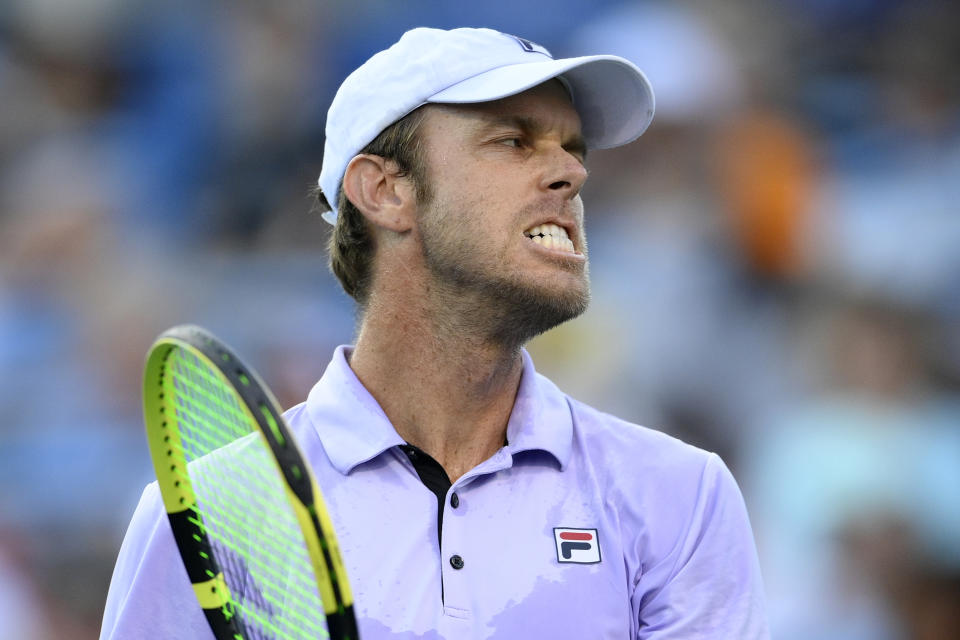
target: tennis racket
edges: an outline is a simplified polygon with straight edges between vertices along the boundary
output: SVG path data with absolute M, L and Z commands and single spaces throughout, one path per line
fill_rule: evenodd
M 329 514 L 310 471 L 266 386 L 231 350 L 210 333 L 198 326 L 182 325 L 161 334 L 148 353 L 144 381 L 144 409 L 149 446 L 163 501 L 176 543 L 199 603 L 217 640 L 292 640 L 320 638 L 358 640 L 349 585 Z

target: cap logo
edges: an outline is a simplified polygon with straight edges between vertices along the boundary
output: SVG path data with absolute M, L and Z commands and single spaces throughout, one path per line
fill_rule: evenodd
M 516 41 L 526 52 L 543 54 L 552 59 L 552 56 L 546 48 L 529 40 L 508 34 L 504 34 Z
M 554 532 L 558 562 L 563 563 L 595 564 L 601 562 L 600 552 L 597 529 L 553 528 Z

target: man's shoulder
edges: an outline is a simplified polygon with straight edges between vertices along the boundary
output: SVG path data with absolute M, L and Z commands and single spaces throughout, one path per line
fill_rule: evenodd
M 742 508 L 742 501 L 737 484 L 719 456 L 666 433 L 627 421 L 575 400 L 568 399 L 574 424 L 572 453 L 569 466 L 581 485 L 586 485 L 602 497 L 605 507 L 616 511 L 623 535 L 645 549 L 646 556 L 655 560 L 669 558 L 679 539 L 686 539 L 709 527 L 709 514 L 731 513 Z
M 287 409 L 283 413 L 283 417 L 289 426 L 298 425 L 303 422 L 306 416 L 306 401 L 303 401 Z
M 603 461 L 610 467 L 620 469 L 626 475 L 631 470 L 641 473 L 656 473 L 661 476 L 700 474 L 712 459 L 718 458 L 715 454 L 680 439 L 663 431 L 625 420 L 567 396 L 574 424 L 574 436 L 580 455 Z

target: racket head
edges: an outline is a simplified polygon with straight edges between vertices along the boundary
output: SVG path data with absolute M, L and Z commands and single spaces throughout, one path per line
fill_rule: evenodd
M 352 597 L 330 516 L 310 471 L 269 390 L 230 348 L 202 327 L 182 325 L 162 333 L 148 353 L 144 377 L 144 406 L 147 437 L 160 491 L 177 546 L 199 602 L 217 639 L 233 640 L 263 638 L 358 638 Z

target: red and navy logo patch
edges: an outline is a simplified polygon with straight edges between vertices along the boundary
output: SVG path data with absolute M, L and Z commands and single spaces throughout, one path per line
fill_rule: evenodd
M 554 528 L 554 532 L 558 562 L 563 563 L 595 564 L 601 562 L 601 557 L 597 529 L 565 528 Z

